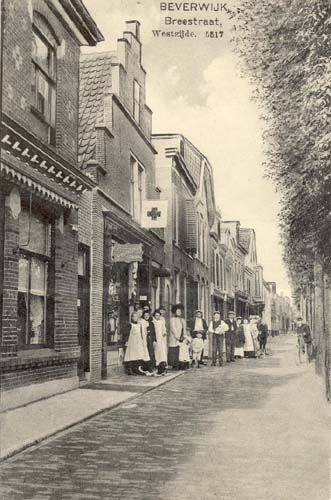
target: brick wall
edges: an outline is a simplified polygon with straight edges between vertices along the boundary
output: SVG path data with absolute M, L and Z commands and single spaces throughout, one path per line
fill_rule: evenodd
M 78 237 L 78 233 L 72 230 L 72 224 L 77 224 L 77 215 L 74 210 L 64 215 L 62 225 L 62 216 L 57 220 L 55 226 L 55 311 L 54 325 L 55 327 L 54 338 L 54 347 L 56 351 L 66 351 L 78 347 L 78 315 L 77 302 L 78 290 L 77 267 Z
M 4 212 L 5 210 L 4 206 L 5 200 L 5 196 L 4 192 L 0 188 L 0 343 L 2 343 L 2 312 L 1 314 L 2 309 L 3 287 L 3 274 L 4 268 L 3 270 L 4 254 L 4 230 L 5 216 Z
M 114 138 L 105 135 L 103 139 L 105 142 L 105 151 L 106 157 L 105 162 L 107 173 L 99 182 L 102 189 L 108 193 L 127 210 L 131 211 L 130 194 L 131 187 L 130 182 L 131 174 L 130 157 L 131 151 L 145 169 L 146 191 L 146 196 L 152 199 L 157 199 L 157 194 L 155 188 L 155 178 L 154 155 L 151 149 L 140 136 L 130 121 L 124 114 L 116 102 L 113 103 L 113 111 L 114 123 L 113 128 Z
M 95 381 L 100 380 L 101 376 L 102 354 L 102 337 L 103 315 L 103 244 L 104 222 L 102 212 L 102 202 L 100 197 L 96 190 L 92 194 L 92 200 L 91 239 L 92 243 L 91 254 L 91 293 L 90 324 L 90 360 L 91 380 Z
M 56 139 L 56 152 L 75 165 L 77 161 L 78 100 L 79 54 L 80 49 L 76 42 L 71 36 L 61 22 L 49 8 L 45 0 L 4 0 L 4 17 L 5 23 L 3 59 L 3 111 L 41 140 L 47 143 L 47 128 L 43 122 L 32 113 L 30 108 L 31 94 L 30 76 L 32 71 L 32 13 L 34 9 L 44 17 L 52 28 L 59 42 L 57 49 L 57 72 Z
M 2 322 L 2 344 L 1 349 L 2 353 L 2 357 L 8 357 L 15 356 L 17 351 L 17 299 L 18 277 L 18 261 L 19 255 L 17 251 L 19 238 L 19 221 L 13 217 L 10 207 L 5 207 L 4 212 L 4 234 L 5 232 L 4 245 L 3 276 Z
M 20 369 L 1 374 L 1 391 L 6 391 L 15 389 L 19 387 L 24 387 L 33 384 L 38 384 L 54 380 L 59 380 L 71 377 L 77 376 L 77 369 L 75 364 L 70 363 L 62 364 L 50 366 L 42 366 L 40 367 L 36 366 L 32 368 Z
M 89 247 L 91 243 L 91 210 L 92 192 L 88 191 L 82 195 L 79 200 L 78 220 L 79 228 L 79 242 Z

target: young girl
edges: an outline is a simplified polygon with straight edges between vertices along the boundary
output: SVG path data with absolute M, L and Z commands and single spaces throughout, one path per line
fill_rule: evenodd
M 197 366 L 197 368 L 200 368 L 202 353 L 204 348 L 204 344 L 202 332 L 198 332 L 192 342 L 192 366 Z
M 185 370 L 189 368 L 190 358 L 189 348 L 191 341 L 191 340 L 186 334 L 180 344 L 179 351 L 179 364 L 178 368 L 181 370 Z

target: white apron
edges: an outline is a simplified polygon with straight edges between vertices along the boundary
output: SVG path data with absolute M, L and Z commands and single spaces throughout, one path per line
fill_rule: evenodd
M 135 361 L 140 360 L 149 361 L 149 357 L 147 347 L 145 348 L 143 336 L 142 327 L 140 323 L 132 323 L 131 326 L 128 342 L 124 358 L 124 362 Z
M 167 342 L 165 322 L 162 318 L 158 320 L 155 319 L 153 320 L 155 328 L 156 341 L 155 348 L 155 357 L 157 366 L 163 362 L 167 363 Z

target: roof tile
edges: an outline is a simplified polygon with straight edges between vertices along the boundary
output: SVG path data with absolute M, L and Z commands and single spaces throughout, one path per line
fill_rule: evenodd
M 82 164 L 83 163 L 94 157 L 96 139 L 95 126 L 101 123 L 103 118 L 103 108 L 105 91 L 109 86 L 111 82 L 111 66 L 114 61 L 114 54 L 110 52 L 99 54 L 86 54 L 81 57 L 80 66 L 80 90 L 79 113 L 79 156 Z

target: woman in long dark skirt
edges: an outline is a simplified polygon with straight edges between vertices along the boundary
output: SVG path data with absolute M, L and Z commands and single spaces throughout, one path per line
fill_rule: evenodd
M 141 323 L 142 327 L 143 336 L 146 343 L 149 356 L 150 360 L 144 363 L 144 371 L 146 372 L 153 373 L 155 369 L 156 365 L 154 345 L 156 341 L 155 327 L 154 325 L 153 318 L 148 310 L 143 311 Z

